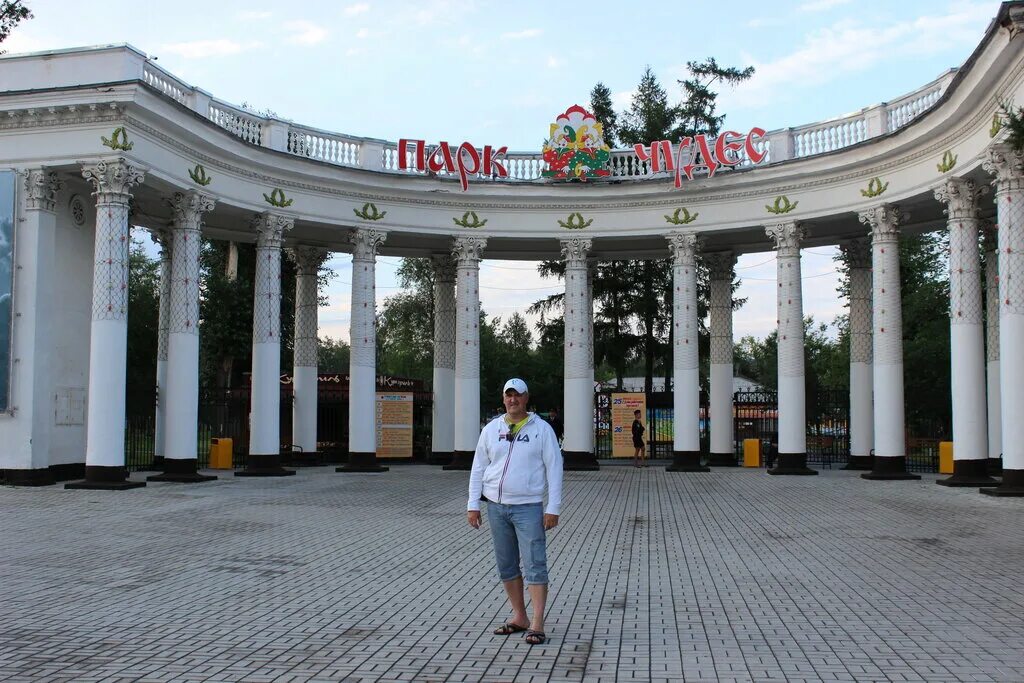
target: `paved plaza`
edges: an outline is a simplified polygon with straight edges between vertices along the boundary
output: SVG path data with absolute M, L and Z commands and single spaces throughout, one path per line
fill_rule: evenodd
M 333 468 L 303 468 L 294 478 L 268 479 L 222 477 L 201 485 L 155 484 L 124 492 L 0 488 L 0 582 L 0 679 L 7 681 L 647 681 L 1024 681 L 1024 500 L 983 497 L 975 490 L 938 487 L 932 474 L 917 482 L 868 482 L 851 472 L 824 470 L 819 477 L 770 477 L 762 470 L 718 469 L 708 474 L 672 474 L 655 467 L 606 466 L 599 472 L 566 472 L 562 524 L 548 536 L 552 576 L 547 645 L 530 647 L 520 635 L 504 638 L 490 634 L 508 613 L 494 571 L 489 532 L 469 529 L 464 514 L 467 474 L 423 465 L 398 465 L 385 474 L 337 474 Z

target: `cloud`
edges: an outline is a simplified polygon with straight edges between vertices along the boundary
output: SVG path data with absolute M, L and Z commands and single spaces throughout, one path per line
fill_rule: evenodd
M 272 12 L 263 10 L 251 10 L 247 11 L 242 11 L 237 13 L 236 16 L 239 20 L 246 21 L 250 21 L 265 20 L 270 18 L 274 15 Z
M 528 39 L 538 37 L 543 34 L 543 29 L 535 28 L 531 28 L 516 32 L 508 32 L 501 34 L 501 39 L 506 40 L 517 40 Z
M 358 39 L 364 39 L 369 37 L 370 33 L 369 29 L 364 27 L 359 29 L 354 36 Z
M 815 12 L 826 11 L 835 7 L 848 4 L 853 0 L 811 0 L 799 6 L 799 10 L 805 12 Z
M 227 39 L 214 39 L 166 44 L 161 47 L 163 51 L 178 55 L 185 59 L 201 59 L 211 57 L 219 57 L 233 55 L 261 47 L 261 43 L 257 41 L 242 43 Z
M 343 13 L 347 16 L 356 16 L 368 12 L 371 6 L 367 3 L 358 3 L 353 5 L 348 6 L 343 9 Z
M 546 63 L 547 67 L 551 69 L 555 69 L 560 68 L 566 65 L 566 60 L 553 56 L 548 56 Z
M 284 28 L 292 34 L 286 39 L 288 43 L 304 45 L 315 45 L 325 41 L 329 33 L 325 28 L 311 21 L 305 20 L 294 20 L 285 23 Z

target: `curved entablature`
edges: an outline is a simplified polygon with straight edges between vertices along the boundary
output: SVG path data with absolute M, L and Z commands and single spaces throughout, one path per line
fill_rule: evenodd
M 193 187 L 217 196 L 217 206 L 205 222 L 210 235 L 250 240 L 249 219 L 256 211 L 279 211 L 295 218 L 291 240 L 346 251 L 346 229 L 365 225 L 390 232 L 381 253 L 415 255 L 446 251 L 453 236 L 478 235 L 488 237 L 487 257 L 527 258 L 550 257 L 558 253 L 558 240 L 581 235 L 594 240 L 594 255 L 665 255 L 667 231 L 683 229 L 700 232 L 705 250 L 765 251 L 770 248 L 762 226 L 785 220 L 799 220 L 808 226 L 808 245 L 833 243 L 863 231 L 856 214 L 884 202 L 908 207 L 914 219 L 908 229 L 932 229 L 943 219 L 931 192 L 948 175 L 982 175 L 981 165 L 992 139 L 1006 134 L 993 125 L 1003 101 L 1024 101 L 1024 52 L 1019 31 L 1022 3 L 1005 3 L 976 50 L 964 65 L 892 104 L 874 106 L 848 117 L 765 135 L 765 163 L 686 182 L 677 190 L 669 173 L 650 175 L 632 150 L 612 151 L 609 180 L 585 183 L 550 182 L 538 178 L 544 165 L 540 153 L 506 155 L 511 179 L 495 182 L 474 178 L 462 193 L 458 180 L 397 171 L 397 143 L 338 135 L 243 111 L 179 81 L 127 45 L 0 58 L 7 91 L 0 94 L 0 163 L 17 167 L 42 166 L 74 173 L 81 163 L 117 154 L 148 169 L 145 184 L 134 193 L 137 222 L 167 220 L 166 196 Z

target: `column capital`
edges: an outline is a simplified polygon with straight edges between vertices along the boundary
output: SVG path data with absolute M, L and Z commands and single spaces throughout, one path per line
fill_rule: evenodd
M 177 192 L 167 200 L 174 217 L 174 225 L 176 229 L 184 229 L 199 230 L 201 226 L 201 216 L 214 208 L 216 200 L 213 196 L 196 190 L 191 190 L 184 192 Z
M 277 249 L 281 247 L 284 233 L 294 227 L 294 218 L 270 212 L 257 213 L 253 219 L 252 226 L 257 234 L 257 248 L 273 248 Z
M 775 241 L 775 247 L 779 256 L 799 256 L 800 244 L 807 234 L 803 225 L 796 221 L 788 221 L 764 226 L 768 237 Z
M 436 253 L 431 255 L 431 260 L 435 282 L 445 282 L 454 283 L 457 275 L 457 264 L 456 259 L 450 254 Z
M 703 253 L 702 260 L 709 269 L 711 280 L 725 280 L 732 281 L 735 274 L 734 268 L 737 258 L 735 253 L 731 251 L 722 251 L 718 252 Z
M 383 243 L 388 235 L 386 231 L 367 228 L 357 228 L 352 230 L 349 236 L 349 241 L 353 246 L 353 261 L 374 261 L 376 257 L 379 245 Z
M 24 170 L 24 186 L 26 194 L 26 210 L 39 210 L 54 212 L 56 204 L 56 195 L 63 187 L 63 182 L 55 171 L 50 171 L 44 168 Z
M 561 252 L 567 266 L 579 268 L 586 268 L 588 254 L 592 246 L 592 240 L 585 238 L 575 238 L 560 240 Z
M 872 254 L 871 243 L 868 238 L 856 238 L 842 241 L 839 246 L 842 251 L 846 256 L 850 268 L 871 268 L 872 264 Z
M 454 240 L 453 244 L 452 255 L 459 261 L 460 265 L 464 262 L 473 262 L 475 265 L 481 258 L 481 253 L 486 245 L 487 239 L 476 237 L 459 237 Z
M 950 220 L 977 218 L 979 213 L 979 199 L 989 191 L 987 187 L 979 186 L 972 180 L 960 177 L 954 176 L 947 179 L 944 184 L 936 188 L 934 192 L 935 199 L 947 205 L 945 211 Z
M 902 211 L 898 206 L 891 204 L 884 204 L 858 213 L 859 220 L 870 227 L 870 232 L 873 244 L 885 242 L 894 242 L 898 241 L 899 225 L 909 219 L 909 214 Z
M 147 169 L 141 167 L 123 157 L 117 157 L 106 159 L 102 159 L 94 163 L 82 162 L 83 176 L 94 185 L 97 204 L 118 203 L 127 205 L 130 195 L 130 191 L 133 186 L 142 182 Z
M 173 221 L 166 226 L 148 228 L 151 240 L 160 248 L 161 260 L 168 260 L 171 258 L 172 242 L 172 229 L 174 224 Z
M 1011 146 L 1005 143 L 1000 143 L 988 148 L 986 158 L 983 162 L 982 166 L 985 171 L 995 176 L 992 183 L 997 186 L 998 193 L 1014 191 L 1019 192 L 1024 190 L 1024 152 L 1014 151 Z
M 666 236 L 673 259 L 675 265 L 695 265 L 697 252 L 699 241 L 697 234 L 692 231 L 672 231 Z
M 285 249 L 285 253 L 295 265 L 299 272 L 316 273 L 330 252 L 326 248 L 310 246 L 300 245 Z

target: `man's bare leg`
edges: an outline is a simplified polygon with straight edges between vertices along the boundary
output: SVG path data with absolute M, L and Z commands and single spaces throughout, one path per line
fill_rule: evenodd
M 514 614 L 508 622 L 528 629 L 531 623 L 526 612 L 523 580 L 521 576 L 503 583 L 506 592 Z M 533 597 L 533 593 L 531 589 L 531 597 Z
M 530 594 L 533 612 L 533 617 L 530 623 L 530 629 L 537 631 L 544 632 L 545 610 L 546 600 L 548 592 L 548 584 L 531 584 L 527 587 Z

